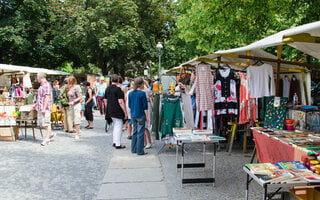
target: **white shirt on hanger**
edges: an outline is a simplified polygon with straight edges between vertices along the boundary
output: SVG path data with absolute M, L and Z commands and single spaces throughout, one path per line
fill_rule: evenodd
M 283 97 L 289 97 L 290 91 L 290 78 L 289 80 L 288 76 L 285 76 L 283 80 Z
M 275 95 L 274 78 L 273 70 L 271 65 L 269 64 L 264 64 L 260 66 L 249 66 L 247 69 L 247 76 L 248 84 L 250 92 L 250 97 L 253 98 L 259 98 L 265 96 L 271 96 Z M 270 84 L 269 82 L 270 79 Z

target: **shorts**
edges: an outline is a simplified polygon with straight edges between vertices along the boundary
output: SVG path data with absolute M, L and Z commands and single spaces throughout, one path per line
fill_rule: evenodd
M 132 120 L 130 119 L 126 120 L 128 121 L 128 124 L 132 125 Z
M 70 106 L 70 118 L 73 122 L 73 123 L 77 125 L 81 123 L 81 103 L 77 103 L 76 105 Z
M 37 113 L 38 119 L 38 123 L 40 127 L 46 127 L 51 125 L 51 111 L 47 110 L 46 109 L 45 114 L 44 116 L 41 111 L 38 111 L 38 115 Z

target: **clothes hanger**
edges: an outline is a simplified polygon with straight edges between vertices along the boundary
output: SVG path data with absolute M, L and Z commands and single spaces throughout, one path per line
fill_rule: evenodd
M 259 66 L 264 64 L 264 62 L 260 60 L 256 60 L 256 61 L 253 65 Z
M 231 66 L 228 64 L 224 64 L 220 65 L 221 66 L 217 68 L 221 69 L 226 70 L 228 69 L 231 69 Z

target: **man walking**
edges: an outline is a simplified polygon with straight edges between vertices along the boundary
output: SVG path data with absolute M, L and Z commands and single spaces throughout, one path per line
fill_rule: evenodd
M 113 146 L 117 148 L 115 149 L 121 149 L 126 147 L 122 145 L 121 144 L 121 140 L 123 121 L 125 119 L 127 119 L 127 114 L 124 101 L 124 94 L 118 86 L 118 79 L 119 81 L 118 75 L 112 75 L 111 78 L 111 85 L 106 89 L 105 94 L 105 98 L 107 107 L 106 112 L 106 119 L 108 118 L 112 118 L 113 124 Z
M 55 136 L 52 132 L 51 127 L 51 113 L 53 101 L 53 97 L 52 88 L 48 81 L 46 79 L 46 75 L 41 72 L 37 74 L 37 79 L 40 84 L 40 88 L 39 86 L 38 91 L 37 101 L 34 107 L 37 110 L 38 114 L 38 122 L 39 126 L 44 128 L 47 132 L 47 134 L 41 145 L 44 146 L 49 144 L 51 139 Z
M 105 114 L 106 109 L 106 105 L 103 99 L 104 99 L 106 89 L 106 85 L 104 81 L 104 77 L 102 77 L 104 76 L 100 77 L 99 82 L 96 86 L 95 90 L 95 94 L 97 94 L 96 101 L 97 99 L 97 105 L 100 111 L 101 116 L 102 115 Z

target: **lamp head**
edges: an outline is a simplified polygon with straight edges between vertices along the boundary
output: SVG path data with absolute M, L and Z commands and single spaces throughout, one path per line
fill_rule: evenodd
M 156 46 L 157 49 L 159 50 L 163 49 L 163 46 L 161 42 L 158 42 Z

